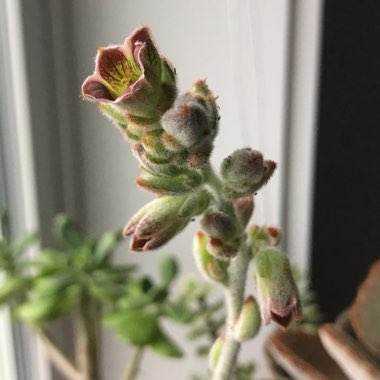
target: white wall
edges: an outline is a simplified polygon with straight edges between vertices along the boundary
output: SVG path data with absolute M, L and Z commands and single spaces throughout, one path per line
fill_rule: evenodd
M 34 189 L 38 194 L 37 206 L 27 201 L 31 213 L 34 206 L 38 209 L 43 237 L 49 235 L 50 216 L 62 208 L 83 220 L 86 230 L 94 234 L 120 227 L 143 205 L 152 199 L 152 195 L 137 190 L 132 183 L 138 174 L 137 164 L 130 152 L 130 147 L 108 121 L 97 112 L 95 105 L 82 102 L 79 97 L 81 81 L 93 71 L 93 60 L 97 48 L 112 43 L 119 44 L 136 27 L 143 24 L 150 26 L 160 49 L 177 67 L 180 91 L 188 89 L 195 80 L 206 78 L 218 99 L 222 118 L 213 159 L 216 166 L 233 150 L 248 145 L 263 152 L 265 156 L 279 162 L 279 170 L 269 184 L 258 196 L 254 222 L 280 225 L 284 220 L 289 254 L 306 268 L 307 259 L 313 155 L 315 104 L 321 0 L 300 1 L 292 0 L 194 0 L 190 2 L 171 0 L 154 1 L 142 0 L 77 0 L 41 2 L 37 0 L 20 1 L 24 15 L 26 60 L 18 59 L 28 69 L 18 72 L 17 83 L 25 85 L 24 71 L 29 74 L 30 96 L 23 94 L 25 103 L 22 108 L 18 103 L 17 115 L 24 118 L 19 130 L 25 129 L 29 105 L 31 110 L 31 134 L 34 139 L 35 161 L 21 157 L 22 164 L 29 168 L 26 174 L 19 177 L 32 189 L 27 193 L 35 200 Z M 180 259 L 184 274 L 195 270 L 191 251 L 192 237 L 198 228 L 196 221 L 181 235 L 159 252 L 142 255 L 129 255 L 126 244 L 117 260 L 136 262 L 146 271 L 154 275 L 161 252 L 173 252 Z M 207 365 L 190 355 L 182 362 L 167 360 L 148 354 L 145 359 L 140 379 L 156 378 L 158 372 L 167 380 L 182 378 L 196 370 L 202 371 Z M 128 356 L 128 351 L 105 332 L 104 366 L 106 380 L 120 378 Z M 244 347 L 244 360 L 258 356 L 261 338 Z M 169 326 L 171 332 L 184 343 L 182 327 Z M 26 179 L 37 172 L 37 191 L 32 181 Z M 16 33 L 23 33 L 19 26 Z M 68 46 L 71 39 L 74 46 Z
M 213 160 L 218 167 L 221 160 L 235 149 L 249 145 L 262 151 L 269 158 L 279 161 L 281 157 L 283 121 L 284 89 L 287 6 L 287 0 L 226 1 L 214 0 L 177 1 L 171 0 L 152 1 L 144 0 L 82 0 L 72 2 L 75 17 L 74 28 L 78 67 L 77 77 L 83 79 L 93 71 L 93 60 L 97 48 L 112 43 L 119 44 L 136 27 L 143 24 L 151 28 L 160 51 L 174 63 L 178 74 L 180 91 L 187 90 L 196 79 L 206 78 L 218 99 L 221 110 L 221 125 Z M 80 107 L 80 126 L 78 133 L 82 148 L 83 165 L 82 169 L 85 217 L 88 230 L 94 233 L 122 226 L 134 212 L 152 198 L 150 194 L 136 190 L 132 184 L 138 173 L 137 164 L 131 154 L 128 144 L 106 119 L 99 115 L 94 104 L 82 103 Z M 199 222 L 195 222 L 180 236 L 161 250 L 143 255 L 131 255 L 126 248 L 119 254 L 119 261 L 138 262 L 144 271 L 154 273 L 161 252 L 175 253 L 181 262 L 183 274 L 195 270 L 191 249 L 192 238 Z M 167 380 L 182 378 L 196 370 L 202 371 L 206 366 L 206 361 L 200 362 L 190 355 L 183 361 L 166 360 L 149 353 L 144 359 L 144 365 L 141 371 L 141 379 L 155 379 L 158 374 Z M 256 223 L 278 224 L 280 220 L 280 172 L 258 196 Z M 124 347 L 116 342 L 106 332 L 104 354 L 105 379 L 119 379 L 125 365 L 128 354 Z M 252 341 L 245 349 L 245 360 L 258 351 L 258 343 Z M 184 335 L 182 328 L 171 327 L 171 332 L 180 337 Z

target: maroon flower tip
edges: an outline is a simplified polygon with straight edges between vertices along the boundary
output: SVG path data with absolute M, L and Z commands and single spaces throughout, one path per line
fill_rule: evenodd
M 135 235 L 131 242 L 130 249 L 131 251 L 140 252 L 148 250 L 145 247 L 149 240 L 149 238 L 146 239 L 142 238 L 137 238 Z
M 271 319 L 282 327 L 286 329 L 289 325 L 292 320 L 292 313 L 290 312 L 284 316 L 282 316 L 271 311 Z
M 136 224 L 131 224 L 133 225 L 128 225 L 124 228 L 122 233 L 123 237 L 126 237 L 131 235 L 135 232 L 136 228 Z
M 132 49 L 136 44 L 140 43 L 142 44 L 149 41 L 152 41 L 152 36 L 151 32 L 149 28 L 144 26 L 136 29 L 134 31 L 130 36 L 126 38 L 125 43 L 125 45 L 130 46 Z
M 264 163 L 264 164 L 272 173 L 277 167 L 277 163 L 271 160 L 266 160 Z

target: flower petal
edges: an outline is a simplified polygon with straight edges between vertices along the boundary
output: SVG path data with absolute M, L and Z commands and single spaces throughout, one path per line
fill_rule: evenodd
M 134 59 L 139 65 L 142 70 L 146 73 L 153 73 L 159 77 L 161 77 L 162 66 L 161 59 L 157 50 L 153 42 L 149 28 L 145 27 L 136 29 L 125 41 L 125 44 L 128 50 L 132 51 Z
M 271 319 L 278 324 L 284 328 L 287 328 L 290 323 L 292 320 L 292 313 L 288 313 L 288 314 L 282 316 L 273 312 L 271 312 Z
M 113 47 L 99 50 L 96 60 L 96 73 L 104 80 L 105 84 L 116 99 L 119 96 L 134 82 L 140 77 L 141 71 L 137 66 L 132 58 L 128 59 L 121 47 Z
M 114 99 L 107 87 L 98 79 L 97 75 L 90 75 L 84 82 L 82 86 L 82 94 L 85 99 L 92 100 L 109 101 L 113 101 Z

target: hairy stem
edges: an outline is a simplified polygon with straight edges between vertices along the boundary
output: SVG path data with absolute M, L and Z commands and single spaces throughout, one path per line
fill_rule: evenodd
M 141 362 L 144 350 L 144 348 L 142 347 L 135 347 L 132 353 L 132 355 L 128 363 L 128 364 L 125 375 L 124 380 L 133 380 L 135 379 L 139 369 L 139 366 Z
M 81 380 L 100 380 L 99 359 L 99 355 L 98 350 L 99 346 L 98 337 L 99 332 L 98 319 L 98 306 L 85 294 L 83 294 L 79 312 L 77 319 L 77 332 L 78 336 L 77 341 L 77 354 L 80 371 L 82 376 Z
M 240 235 L 244 236 L 240 249 L 235 258 L 231 259 L 228 271 L 229 273 L 229 280 L 225 290 L 225 300 L 227 311 L 226 331 L 224 343 L 220 357 L 216 368 L 213 374 L 212 380 L 230 380 L 236 366 L 237 358 L 240 349 L 241 343 L 234 338 L 233 331 L 233 327 L 240 314 L 244 302 L 247 273 L 250 259 L 247 249 L 246 238 L 243 230 Z M 206 184 L 213 195 L 216 203 L 218 207 L 229 213 L 232 217 L 236 218 L 232 202 L 224 197 L 223 192 L 223 183 L 214 171 L 210 165 L 206 165 L 203 171 Z M 236 224 L 240 225 L 239 220 Z
M 222 193 L 223 187 L 222 181 L 220 179 L 213 169 L 211 165 L 208 163 L 202 169 L 203 175 L 207 186 L 209 191 L 211 192 L 214 197 L 215 201 L 219 206 L 223 206 L 224 205 L 226 201 Z
M 249 257 L 245 244 L 240 250 L 235 258 L 231 260 L 229 271 L 229 283 L 225 290 L 227 313 L 226 330 L 223 348 L 216 368 L 213 374 L 212 380 L 231 380 L 233 372 L 236 366 L 237 358 L 241 345 L 241 343 L 234 338 L 233 331 L 234 324 L 238 318 L 244 302 L 245 289 Z
M 82 380 L 81 374 L 70 360 L 55 343 L 45 330 L 39 327 L 34 327 L 34 331 L 39 338 L 43 344 L 52 362 L 57 369 L 66 379 L 71 380 Z

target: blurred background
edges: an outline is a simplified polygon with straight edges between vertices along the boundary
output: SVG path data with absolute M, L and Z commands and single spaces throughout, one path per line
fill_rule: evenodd
M 94 70 L 94 58 L 98 47 L 121 43 L 137 26 L 146 25 L 151 28 L 160 51 L 173 62 L 177 70 L 180 91 L 186 91 L 196 79 L 205 79 L 219 100 L 221 119 L 220 130 L 212 160 L 216 167 L 232 151 L 243 146 L 250 146 L 279 163 L 279 170 L 266 188 L 258 194 L 253 223 L 280 226 L 284 234 L 283 247 L 293 261 L 310 275 L 326 318 L 333 319 L 341 309 L 349 304 L 370 263 L 378 256 L 380 203 L 378 199 L 380 184 L 378 177 L 380 130 L 379 126 L 380 76 L 379 71 L 380 3 L 376 1 L 300 0 L 195 0 L 190 2 L 169 0 L 154 1 L 144 0 L 0 0 L 0 74 L 1 96 L 0 135 L 0 208 L 10 210 L 15 233 L 36 228 L 41 231 L 42 245 L 51 243 L 51 219 L 62 210 L 78 220 L 87 232 L 95 234 L 122 227 L 132 214 L 151 199 L 151 195 L 136 189 L 133 183 L 138 173 L 138 167 L 128 144 L 111 124 L 98 113 L 95 106 L 80 99 L 80 84 Z M 52 378 L 43 353 L 31 336 L 12 332 L 7 315 L 3 311 L 0 322 L 0 366 L 14 375 L 10 379 L 48 380 Z M 183 274 L 196 271 L 192 254 L 192 238 L 199 226 L 195 221 L 182 234 L 161 250 L 144 255 L 131 255 L 125 245 L 118 255 L 119 262 L 136 262 L 154 277 L 160 253 L 169 251 L 179 258 Z M 189 355 L 182 361 L 165 360 L 150 354 L 145 356 L 140 379 L 154 379 L 159 372 L 167 380 L 182 378 L 196 369 L 202 370 L 206 363 L 195 358 L 189 347 Z M 103 363 L 106 379 L 119 379 L 128 355 L 126 348 L 105 332 Z M 261 358 L 260 347 L 264 336 L 244 346 L 244 358 Z M 70 349 L 70 327 L 63 325 L 55 334 Z M 182 330 L 169 326 L 181 338 Z

